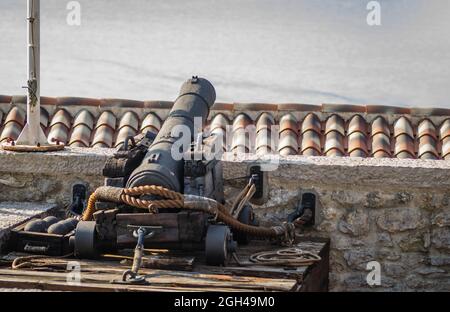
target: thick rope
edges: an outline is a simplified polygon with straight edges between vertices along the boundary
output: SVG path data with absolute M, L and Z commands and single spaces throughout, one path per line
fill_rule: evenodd
M 131 188 L 127 188 L 123 189 L 123 194 L 132 196 L 141 195 L 155 195 L 166 198 L 167 199 L 177 199 L 181 200 L 183 199 L 183 195 L 179 193 L 160 186 L 152 185 L 148 185 L 144 186 L 140 186 Z
M 14 271 L 15 270 L 25 267 L 31 267 L 39 266 L 43 267 L 44 266 L 48 266 L 50 263 L 55 264 L 54 261 L 55 258 L 60 259 L 71 257 L 74 254 L 72 253 L 63 256 L 55 257 L 51 258 L 46 255 L 35 255 L 19 257 L 15 259 L 12 263 L 11 267 Z M 38 259 L 39 263 L 39 264 L 33 261 Z
M 295 236 L 293 233 L 293 224 L 289 223 L 284 223 L 280 225 L 269 227 L 262 227 L 245 224 L 240 222 L 233 217 L 225 206 L 218 202 L 212 199 L 193 195 L 184 195 L 159 186 L 150 185 L 131 188 L 121 189 L 122 193 L 119 197 L 120 201 L 132 207 L 149 210 L 153 212 L 158 208 L 189 209 L 189 210 L 200 211 L 213 215 L 218 220 L 224 223 L 239 232 L 243 232 L 256 237 L 274 238 L 284 236 L 285 241 L 292 241 Z M 97 189 L 89 198 L 87 207 L 81 220 L 85 221 L 92 220 L 93 213 L 95 212 L 95 203 L 97 199 L 108 200 L 103 189 L 100 195 Z M 162 200 L 145 200 L 134 197 L 140 195 L 155 195 L 167 198 Z M 115 197 L 111 201 L 119 200 Z
M 318 254 L 308 251 L 304 251 L 297 247 L 293 247 L 274 251 L 265 251 L 253 254 L 249 257 L 251 262 L 265 265 L 279 266 L 278 265 L 288 266 L 292 266 L 296 267 L 301 266 L 310 265 L 321 260 L 321 258 Z

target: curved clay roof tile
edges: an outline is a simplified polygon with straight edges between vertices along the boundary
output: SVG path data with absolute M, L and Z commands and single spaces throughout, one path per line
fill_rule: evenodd
M 316 132 L 316 133 L 320 135 L 321 131 L 321 124 L 319 119 L 316 114 L 310 113 L 304 118 L 304 119 L 302 123 L 301 130 L 302 133 L 304 133 L 310 130 L 312 130 Z
M 373 120 L 373 121 L 371 125 L 371 136 L 375 136 L 377 134 L 382 133 L 388 136 L 389 137 L 390 136 L 390 132 L 389 125 L 385 119 L 383 117 L 379 116 Z
M 97 129 L 98 128 L 102 126 L 107 126 L 113 130 L 115 129 L 116 125 L 116 117 L 112 112 L 108 111 L 105 111 L 101 113 L 97 120 L 95 128 Z
M 395 142 L 395 156 L 398 158 L 415 158 L 414 153 L 414 139 L 409 136 L 408 134 L 404 133 L 397 136 L 396 135 Z
M 250 117 L 247 115 L 243 113 L 241 113 L 234 118 L 233 123 L 233 128 L 232 126 L 233 132 L 239 129 L 244 129 L 253 124 L 253 123 Z
M 324 149 L 324 154 L 327 156 L 343 156 L 345 155 L 344 148 L 344 137 L 340 132 L 333 130 L 327 134 L 325 138 Z
M 325 127 L 325 132 L 326 136 L 329 132 L 335 131 L 339 133 L 343 136 L 345 135 L 345 123 L 342 117 L 339 116 L 335 114 L 333 114 L 326 120 Z
M 391 149 L 390 139 L 389 136 L 384 133 L 380 132 L 379 132 L 372 137 L 372 153 L 374 157 L 378 158 L 382 155 L 387 155 L 385 156 L 381 156 L 384 157 L 390 157 L 391 153 L 390 151 Z
M 394 123 L 394 137 L 398 137 L 400 135 L 405 134 L 409 136 L 410 138 L 414 138 L 414 132 L 411 123 L 407 117 L 402 116 L 395 122 Z
M 8 124 L 9 122 L 13 122 L 18 123 L 22 128 L 25 124 L 26 114 L 25 110 L 22 109 L 16 106 L 13 106 L 6 116 L 4 123 L 4 125 Z
M 301 153 L 305 155 L 314 154 L 314 156 L 322 154 L 321 153 L 321 148 L 320 135 L 316 132 L 312 130 L 310 130 L 303 133 L 301 147 Z M 308 150 L 312 149 L 316 151 L 316 154 Z
M 133 128 L 136 132 L 139 130 L 139 119 L 136 113 L 129 111 L 127 111 L 122 117 L 120 120 L 118 129 L 119 128 L 120 129 L 124 127 L 129 127 Z
M 290 130 L 297 134 L 298 134 L 299 130 L 299 125 L 297 120 L 293 114 L 289 113 L 284 115 L 280 118 L 279 124 L 280 130 L 279 128 L 280 133 L 281 133 L 286 130 Z
M 60 124 L 64 125 L 67 129 L 68 130 L 71 128 L 72 124 L 72 118 L 70 114 L 64 109 L 60 109 L 53 115 L 52 120 L 50 126 L 51 127 L 55 126 L 56 124 Z
M 360 132 L 365 135 L 367 132 L 367 123 L 365 119 L 360 115 L 355 115 L 350 119 L 347 132 L 349 134 L 351 134 L 355 132 Z
M 162 125 L 162 122 L 160 118 L 154 113 L 148 113 L 144 119 L 141 126 L 141 132 L 145 130 L 150 130 L 155 133 L 159 132 L 160 129 Z
M 75 116 L 73 124 L 74 128 L 75 127 L 82 124 L 89 128 L 91 130 L 93 129 L 94 125 L 94 118 L 92 114 L 88 111 L 86 110 L 82 110 Z
M 256 120 L 256 131 L 258 132 L 263 129 L 269 129 L 270 131 L 271 127 L 275 124 L 275 121 L 272 115 L 266 112 L 263 112 Z

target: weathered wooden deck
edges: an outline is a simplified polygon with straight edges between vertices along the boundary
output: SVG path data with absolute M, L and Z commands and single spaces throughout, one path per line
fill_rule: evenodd
M 323 260 L 311 265 L 292 268 L 256 265 L 247 266 L 244 264 L 252 264 L 247 260 L 250 254 L 264 250 L 280 248 L 279 246 L 272 246 L 258 242 L 249 245 L 238 249 L 239 261 L 245 266 L 240 266 L 233 262 L 226 267 L 216 267 L 203 265 L 202 252 L 188 257 L 195 257 L 195 261 L 183 270 L 167 270 L 147 268 L 143 268 L 138 272 L 146 277 L 147 285 L 120 284 L 122 273 L 130 267 L 130 262 L 114 260 L 81 260 L 73 258 L 48 258 L 36 260 L 38 265 L 14 270 L 10 268 L 12 261 L 18 254 L 9 254 L 0 258 L 0 288 L 38 289 L 56 291 L 220 291 L 326 291 L 328 287 L 328 263 L 329 243 L 325 241 L 312 242 L 306 241 L 297 244 L 301 249 L 311 251 L 319 254 Z M 67 268 L 69 261 L 78 261 L 81 268 L 81 283 L 68 283 L 67 279 L 70 272 Z

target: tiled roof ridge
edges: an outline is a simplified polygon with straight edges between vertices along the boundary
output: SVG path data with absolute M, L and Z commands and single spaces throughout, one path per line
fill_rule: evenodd
M 282 155 L 289 155 L 374 157 L 381 158 L 389 157 L 431 159 L 450 159 L 450 109 L 438 108 L 412 108 L 372 105 L 326 104 L 318 105 L 288 103 L 282 104 L 244 103 L 216 103 L 211 110 L 208 126 L 212 133 L 228 135 L 223 149 L 237 153 L 255 152 L 259 154 L 278 153 Z M 72 146 L 89 147 L 119 147 L 127 137 L 135 135 L 147 129 L 157 134 L 173 103 L 169 101 L 138 101 L 122 99 L 101 99 L 66 97 L 41 97 L 41 125 L 46 134 L 51 140 L 65 143 Z M 24 125 L 26 112 L 26 96 L 0 96 L 0 142 L 10 139 L 16 139 Z M 274 131 L 272 126 L 277 126 L 277 145 L 272 144 Z M 247 131 L 248 126 L 255 126 L 256 133 L 252 137 Z
M 216 102 L 211 110 L 220 111 L 247 111 L 251 112 L 258 111 L 270 112 L 277 111 L 287 111 L 329 113 L 348 113 L 371 114 L 407 115 L 418 116 L 450 116 L 450 108 L 426 107 L 406 107 L 382 105 L 370 104 L 359 105 L 351 104 L 332 104 L 328 103 L 318 104 L 290 103 L 280 103 L 276 104 L 270 103 L 243 103 L 239 102 L 229 103 Z M 41 105 L 47 105 L 60 107 L 81 106 L 86 106 L 104 108 L 142 108 L 169 109 L 173 106 L 173 101 L 151 100 L 137 100 L 114 98 L 98 98 L 72 97 L 49 97 L 41 96 Z M 11 96 L 5 95 L 0 95 L 0 104 L 22 104 L 26 103 L 26 96 L 22 95 L 15 95 Z

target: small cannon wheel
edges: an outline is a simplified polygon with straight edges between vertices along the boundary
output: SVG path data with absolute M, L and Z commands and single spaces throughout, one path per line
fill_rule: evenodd
M 98 255 L 95 247 L 96 221 L 80 221 L 77 225 L 75 233 L 75 252 L 76 256 L 83 258 L 94 258 Z
M 228 226 L 222 225 L 210 225 L 208 228 L 205 243 L 205 247 L 206 263 L 209 265 L 225 265 L 229 257 L 229 244 L 231 240 L 231 232 Z

